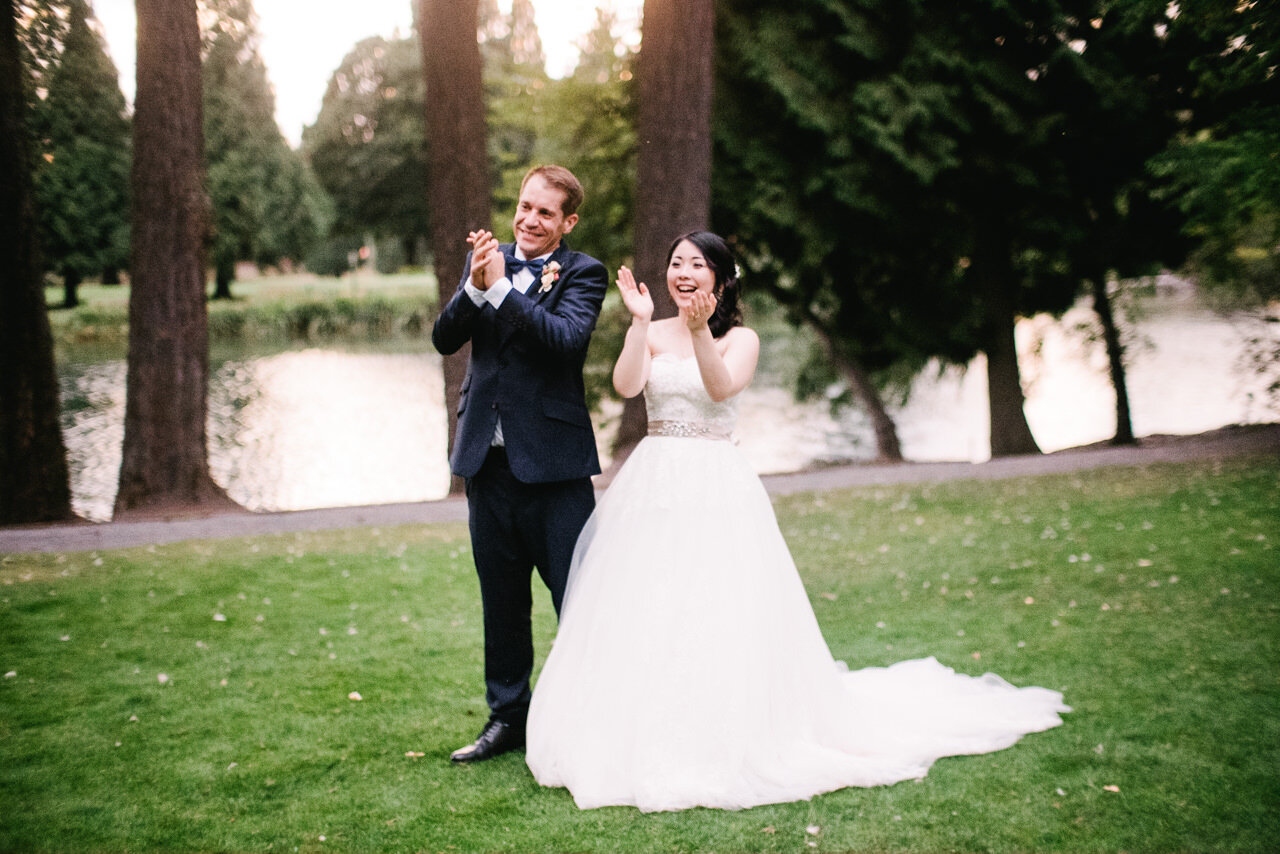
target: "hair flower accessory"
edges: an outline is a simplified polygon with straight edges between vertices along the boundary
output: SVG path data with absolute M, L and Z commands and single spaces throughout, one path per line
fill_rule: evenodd
M 539 293 L 544 293 L 550 290 L 559 277 L 560 265 L 557 261 L 552 261 L 544 266 L 541 276 L 541 285 L 539 289 Z

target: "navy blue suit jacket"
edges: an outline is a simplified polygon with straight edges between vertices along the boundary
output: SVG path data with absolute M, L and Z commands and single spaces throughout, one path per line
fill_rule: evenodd
M 582 371 L 588 347 L 608 286 L 607 271 L 600 261 L 570 249 L 563 240 L 547 261 L 560 263 L 559 279 L 546 291 L 541 291 L 541 280 L 535 279 L 525 295 L 512 288 L 497 311 L 487 302 L 478 307 L 463 288 L 470 275 L 470 253 L 462 281 L 434 325 L 431 341 L 442 354 L 452 354 L 470 340 L 472 347 L 458 407 L 458 427 L 450 462 L 453 473 L 465 479 L 477 474 L 488 452 L 499 415 L 511 472 L 523 483 L 542 483 L 589 477 L 601 472 L 590 414 L 586 405 Z M 511 255 L 514 244 L 502 244 L 503 252 Z

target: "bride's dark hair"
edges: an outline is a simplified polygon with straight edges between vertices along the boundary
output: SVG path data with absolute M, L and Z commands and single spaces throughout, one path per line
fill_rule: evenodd
M 742 325 L 742 315 L 739 303 L 739 285 L 736 261 L 726 242 L 716 234 L 706 231 L 694 231 L 678 237 L 671 245 L 667 257 L 668 267 L 676 248 L 681 242 L 688 241 L 699 249 L 715 277 L 714 293 L 717 298 L 717 307 L 707 324 L 714 338 L 720 338 L 733 327 Z

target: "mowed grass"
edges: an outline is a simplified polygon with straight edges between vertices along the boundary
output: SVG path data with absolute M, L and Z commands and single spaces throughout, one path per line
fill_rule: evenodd
M 733 812 L 703 810 L 646 815 L 627 807 L 579 812 L 565 791 L 539 788 L 516 753 L 473 767 L 451 767 L 447 754 L 473 737 L 483 722 L 480 613 L 466 530 L 458 525 L 353 530 L 64 555 L 6 555 L 0 566 L 0 851 L 514 851 L 525 852 L 862 851 L 1268 851 L 1280 840 L 1280 614 L 1280 461 L 1261 460 L 1161 466 L 1004 481 L 885 487 L 793 496 L 778 501 L 778 514 L 832 651 L 855 668 L 930 655 L 966 673 L 996 672 L 1015 683 L 1060 688 L 1074 709 L 1063 725 L 996 754 L 942 759 L 922 782 L 835 792 L 804 802 Z M 538 656 L 546 655 L 555 624 L 541 590 L 536 599 Z

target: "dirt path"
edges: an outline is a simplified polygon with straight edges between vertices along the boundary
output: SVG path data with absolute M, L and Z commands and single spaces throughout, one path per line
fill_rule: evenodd
M 771 495 L 869 485 L 932 482 L 963 479 L 995 479 L 1086 470 L 1110 466 L 1130 466 L 1254 455 L 1280 456 L 1280 423 L 1231 427 L 1191 436 L 1150 436 L 1134 447 L 1090 446 L 1041 455 L 1011 457 L 980 463 L 908 463 L 900 465 L 854 464 L 790 474 L 764 476 L 763 480 Z M 181 518 L 103 523 L 80 523 L 0 528 L 0 554 L 34 552 L 67 552 L 114 549 L 195 539 L 217 539 L 337 528 L 467 521 L 466 499 L 448 498 L 438 501 L 267 513 L 231 513 Z

